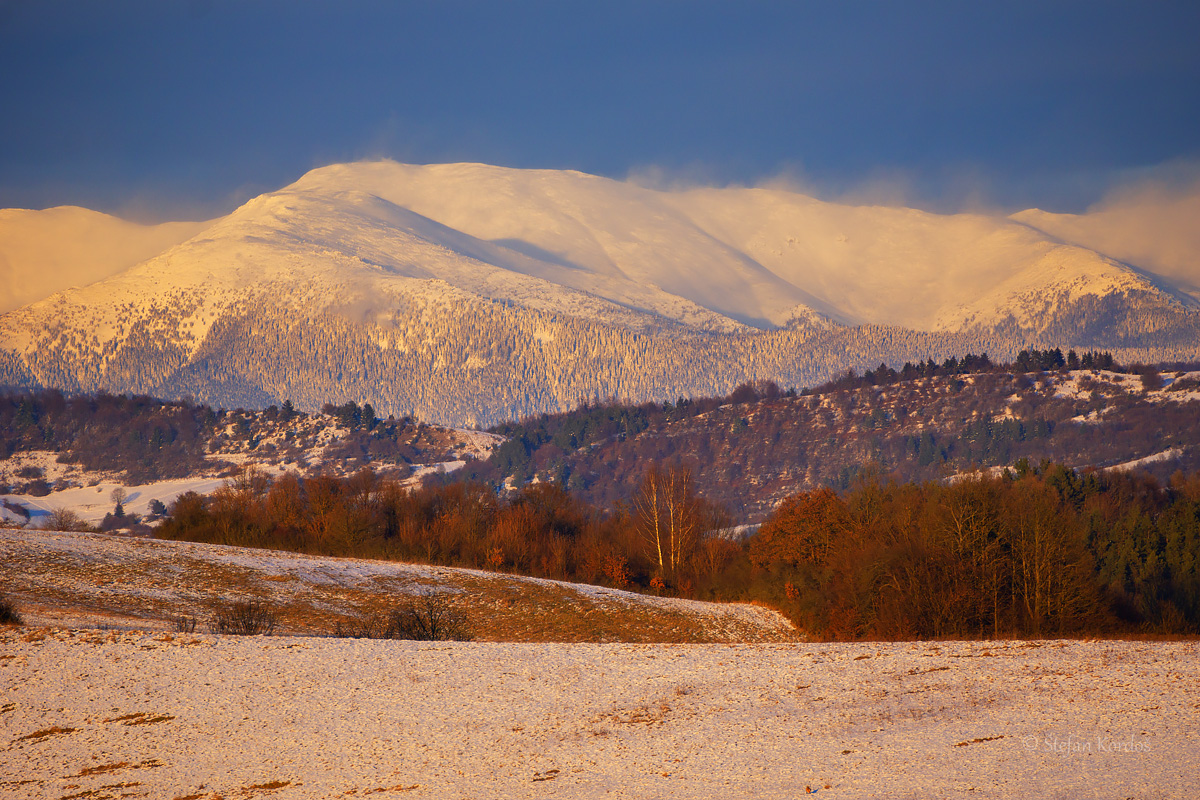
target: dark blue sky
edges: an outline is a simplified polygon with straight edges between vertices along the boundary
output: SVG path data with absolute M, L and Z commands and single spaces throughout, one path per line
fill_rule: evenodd
M 1108 186 L 1154 169 L 1192 168 L 1200 155 L 1200 2 L 923 2 L 567 2 L 225 2 L 0 0 L 0 206 L 40 207 L 70 203 L 147 218 L 212 215 L 327 162 L 382 156 L 416 162 L 468 160 L 522 167 L 569 168 L 616 177 L 662 169 L 670 179 L 752 183 L 783 172 L 828 198 L 876 184 L 902 189 L 907 201 L 935 209 L 982 201 L 1006 206 L 1077 210 L 1096 200 Z

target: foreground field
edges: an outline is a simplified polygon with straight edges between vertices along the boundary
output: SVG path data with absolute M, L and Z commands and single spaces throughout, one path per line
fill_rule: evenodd
M 425 798 L 570 797 L 787 798 L 817 788 L 819 797 L 1179 798 L 1200 796 L 1200 647 L 1195 643 L 1069 642 L 700 645 L 421 643 L 310 638 L 181 636 L 177 634 L 53 629 L 0 630 L 0 798 L 323 798 L 372 796 Z

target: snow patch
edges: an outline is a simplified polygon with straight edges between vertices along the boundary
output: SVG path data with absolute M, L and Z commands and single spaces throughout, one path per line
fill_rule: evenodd
M 1103 471 L 1134 471 L 1147 465 L 1161 462 L 1178 460 L 1183 454 L 1182 448 L 1172 448 L 1142 458 L 1107 467 Z

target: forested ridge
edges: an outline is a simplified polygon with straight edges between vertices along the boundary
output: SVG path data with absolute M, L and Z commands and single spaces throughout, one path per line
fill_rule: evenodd
M 414 463 L 442 462 L 461 457 L 462 437 L 454 432 L 409 419 L 379 418 L 370 404 L 327 404 L 319 413 L 309 414 L 296 410 L 289 401 L 257 411 L 214 408 L 204 404 L 104 393 L 68 396 L 56 390 L 0 394 L 0 461 L 23 451 L 52 451 L 59 463 L 76 465 L 92 472 L 119 476 L 125 483 L 133 484 L 209 474 L 234 473 L 236 463 L 249 463 L 286 468 L 302 474 L 319 471 L 343 475 L 369 463 L 376 471 L 396 477 L 406 477 Z M 51 485 L 35 467 L 0 482 L 0 493 L 44 495 L 67 486 Z
M 724 333 L 703 332 L 645 313 L 640 328 L 496 301 L 443 287 L 441 297 L 401 292 L 363 299 L 357 286 L 303 287 L 281 284 L 250 292 L 221 291 L 201 300 L 193 289 L 157 298 L 146 308 L 125 307 L 111 319 L 60 303 L 45 320 L 24 309 L 0 319 L 0 332 L 11 349 L 0 349 L 0 386 L 188 397 L 216 406 L 262 408 L 290 399 L 301 410 L 316 411 L 325 403 L 371 403 L 382 416 L 411 417 L 440 424 L 488 426 L 535 414 L 560 412 L 613 397 L 630 404 L 723 395 L 745 382 L 771 381 L 783 386 L 809 386 L 852 369 L 863 371 L 883 362 L 893 366 L 975 350 L 1012 360 L 1021 349 L 1058 343 L 1084 350 L 1109 349 L 1119 360 L 1161 361 L 1195 356 L 1200 314 L 1139 293 L 1079 298 L 1042 298 L 1047 308 L 1034 329 L 1012 321 L 956 332 L 933 332 L 870 324 L 848 326 L 810 321 L 785 328 Z
M 1054 349 L 1021 351 L 1011 364 L 996 364 L 985 354 L 906 364 L 897 370 L 882 364 L 861 374 L 850 372 L 811 390 L 785 392 L 772 382 L 746 383 L 727 396 L 642 404 L 598 403 L 565 414 L 542 415 L 492 429 L 510 438 L 485 462 L 469 464 L 463 476 L 497 485 L 519 485 L 532 479 L 560 483 L 589 502 L 609 508 L 633 492 L 647 462 L 679 462 L 693 465 L 699 494 L 726 507 L 737 521 L 758 522 L 790 493 L 826 486 L 845 491 L 865 466 L 899 482 L 933 480 L 973 470 L 1006 467 L 1025 457 L 1035 462 L 1047 457 L 1079 468 L 1114 466 L 1163 453 L 1169 456 L 1141 465 L 1165 481 L 1175 470 L 1200 470 L 1199 381 L 1188 365 L 1118 365 L 1111 353 Z

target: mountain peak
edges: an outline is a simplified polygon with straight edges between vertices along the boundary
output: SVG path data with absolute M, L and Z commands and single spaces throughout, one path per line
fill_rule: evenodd
M 213 222 L 139 226 L 82 209 L 0 214 L 0 254 L 8 253 L 9 284 L 48 268 L 46 252 L 77 260 L 80 276 L 36 287 L 21 299 L 50 299 L 0 315 L 0 383 L 206 394 L 200 373 L 239 376 L 219 391 L 245 402 L 299 395 L 289 374 L 252 375 L 271 342 L 304 351 L 313 386 L 372 385 L 375 374 L 450 369 L 507 387 L 506 413 L 521 413 L 608 396 L 673 398 L 688 391 L 725 392 L 729 380 L 770 378 L 788 386 L 854 364 L 922 356 L 952 342 L 955 351 L 1026 345 L 1052 333 L 1055 345 L 1105 346 L 1103 336 L 1125 346 L 1142 346 L 1138 331 L 1153 332 L 1155 346 L 1180 353 L 1196 302 L 1170 280 L 1030 223 L 1033 210 L 1010 218 L 828 203 L 780 187 L 657 189 L 577 172 L 517 169 L 470 163 L 422 165 L 374 161 L 323 166 Z M 473 398 L 461 412 L 438 412 L 450 384 L 443 388 L 405 387 L 393 407 L 447 421 L 495 418 L 490 398 Z M 504 375 L 514 368 L 548 382 L 529 399 Z M 1167 313 L 1180 316 L 1164 326 L 1126 320 Z M 815 337 L 829 352 L 796 354 Z

